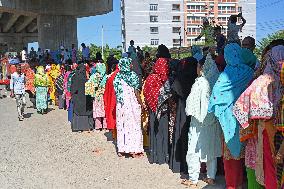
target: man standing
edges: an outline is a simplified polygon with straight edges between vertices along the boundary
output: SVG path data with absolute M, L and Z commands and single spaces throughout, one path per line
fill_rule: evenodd
M 83 43 L 81 44 L 82 48 L 82 61 L 89 61 L 90 59 L 90 51 L 89 47 L 86 47 L 85 43 Z
M 230 43 L 236 43 L 240 44 L 240 39 L 238 33 L 243 30 L 242 29 L 246 23 L 246 20 L 243 18 L 242 13 L 237 14 L 239 15 L 231 15 L 228 21 L 227 32 L 227 42 Z M 243 24 L 237 25 L 238 18 L 241 18 Z
M 136 48 L 134 46 L 134 42 L 132 39 L 130 42 L 130 47 L 129 45 L 128 52 L 129 58 L 133 59 L 132 60 L 132 70 L 138 75 L 139 79 L 139 88 L 142 88 L 142 69 L 140 64 L 138 60 Z
M 33 49 L 35 48 L 31 47 L 31 51 L 30 52 L 29 57 L 31 60 L 35 60 L 37 57 L 37 52 Z
M 19 121 L 23 121 L 24 117 L 24 108 L 26 104 L 25 93 L 25 76 L 22 72 L 20 64 L 17 64 L 16 68 L 16 72 L 15 72 L 11 75 L 10 86 L 11 92 L 11 96 L 14 97 L 15 95 L 16 100 L 18 115 Z
M 21 52 L 21 54 L 22 62 L 26 63 L 27 61 L 28 56 L 27 52 L 27 48 L 25 46 Z

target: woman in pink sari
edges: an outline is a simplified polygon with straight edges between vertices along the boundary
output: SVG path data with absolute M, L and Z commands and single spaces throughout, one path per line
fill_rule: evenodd
M 68 91 L 67 86 L 68 82 L 68 78 L 71 72 L 70 69 L 69 65 L 65 67 L 66 71 L 66 72 L 64 76 L 64 82 L 63 86 L 64 90 L 64 94 L 63 92 L 65 98 L 66 104 L 66 109 L 68 109 L 70 104 L 71 97 L 71 93 Z

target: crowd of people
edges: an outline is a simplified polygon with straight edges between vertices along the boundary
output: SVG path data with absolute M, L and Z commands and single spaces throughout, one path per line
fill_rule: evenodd
M 226 40 L 215 48 L 211 41 L 206 47 L 192 46 L 191 51 L 192 56 L 180 60 L 172 59 L 168 48 L 164 45 L 160 45 L 154 58 L 134 47 L 133 40 L 127 52 L 122 54 L 122 58 L 118 62 L 112 55 L 105 64 L 101 55 L 97 53 L 95 60 L 91 62 L 89 49 L 85 51 L 80 61 L 70 58 L 61 64 L 52 63 L 45 66 L 39 65 L 33 75 L 32 67 L 27 67 L 24 74 L 19 63 L 11 77 L 11 95 L 15 96 L 18 109 L 19 118 L 22 122 L 25 102 L 25 90 L 29 90 L 35 97 L 34 104 L 39 114 L 47 113 L 49 102 L 68 111 L 68 118 L 73 132 L 107 131 L 111 132 L 116 145 L 118 156 L 137 158 L 143 157 L 146 149 L 150 164 L 168 164 L 170 169 L 175 173 L 180 173 L 182 179 L 181 184 L 197 188 L 200 173 L 206 173 L 205 182 L 214 186 L 217 172 L 224 170 L 227 189 L 242 189 L 246 183 L 249 189 L 282 189 L 284 180 L 283 162 L 284 148 L 283 137 L 284 129 L 283 125 L 284 119 L 283 89 L 284 77 L 284 40 L 280 39 L 271 42 L 264 50 L 260 62 L 253 53 L 255 46 L 255 40 L 251 37 L 245 37 L 241 43 L 238 37 L 229 36 L 230 40 Z M 217 35 L 215 41 L 217 45 L 221 36 Z M 219 34 L 220 28 L 213 29 Z

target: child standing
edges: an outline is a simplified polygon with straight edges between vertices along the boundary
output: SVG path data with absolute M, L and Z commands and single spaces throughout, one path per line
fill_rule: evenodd
M 10 86 L 11 92 L 11 96 L 14 97 L 15 95 L 16 100 L 18 115 L 19 121 L 23 121 L 24 117 L 24 109 L 26 104 L 25 93 L 25 76 L 22 72 L 21 67 L 19 64 L 16 67 L 16 72 L 15 72 L 11 75 Z

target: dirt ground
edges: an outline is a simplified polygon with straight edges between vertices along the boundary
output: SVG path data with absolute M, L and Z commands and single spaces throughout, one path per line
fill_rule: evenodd
M 51 111 L 46 115 L 38 115 L 29 102 L 25 112 L 25 119 L 22 123 L 17 120 L 16 104 L 15 100 L 10 98 L 0 99 L 0 188 L 3 189 L 59 189 L 83 189 L 87 188 L 104 189 L 127 189 L 132 188 L 143 189 L 177 189 L 188 188 L 180 184 L 179 174 L 174 174 L 168 169 L 167 165 L 150 165 L 146 157 L 139 159 L 122 159 L 117 157 L 115 147 L 108 133 L 72 133 L 67 118 L 67 112 L 63 110 L 59 110 L 55 107 L 51 107 Z M 199 188 L 217 189 L 221 189 L 225 188 L 223 178 L 218 178 L 216 186 L 210 187 L 201 182 L 199 184 Z

